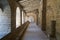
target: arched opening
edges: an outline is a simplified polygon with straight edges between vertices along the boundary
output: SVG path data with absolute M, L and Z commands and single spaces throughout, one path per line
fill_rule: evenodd
M 16 9 L 16 28 L 17 28 L 21 25 L 20 22 L 20 8 L 18 6 Z
M 33 16 L 29 16 L 29 22 L 34 22 L 34 17 Z
M 27 21 L 31 22 L 35 22 L 36 24 L 36 16 L 34 15 L 29 15 L 29 14 L 25 16 L 25 23 Z
M 25 21 L 33 22 L 37 23 L 37 17 L 35 13 L 33 12 L 29 13 L 27 13 L 25 19 Z

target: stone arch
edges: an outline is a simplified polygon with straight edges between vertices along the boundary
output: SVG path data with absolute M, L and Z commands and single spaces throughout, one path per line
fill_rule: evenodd
M 29 16 L 29 22 L 34 22 L 34 17 L 33 16 Z
M 26 14 L 28 16 L 32 16 L 34 18 L 34 22 L 37 23 L 37 19 L 36 21 L 37 18 L 35 13 L 34 12 L 31 12 Z

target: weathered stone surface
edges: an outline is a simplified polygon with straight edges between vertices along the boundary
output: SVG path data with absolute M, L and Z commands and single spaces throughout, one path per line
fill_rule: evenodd
M 4 2 L 5 4 L 3 11 L 4 10 L 3 12 L 1 9 L 0 7 L 0 38 L 1 38 L 7 34 L 11 32 L 11 15 L 10 6 Z M 3 2 L 2 1 L 2 3 L 3 3 Z
M 51 22 L 52 20 L 56 20 L 56 12 L 57 14 L 56 5 L 56 0 L 47 0 L 47 12 L 46 15 L 47 13 L 46 18 L 47 23 L 46 21 L 48 32 L 49 34 L 51 31 Z

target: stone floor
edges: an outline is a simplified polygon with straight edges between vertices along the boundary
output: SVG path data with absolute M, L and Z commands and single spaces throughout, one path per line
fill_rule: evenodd
M 39 27 L 34 23 L 30 23 L 30 24 L 25 33 L 22 39 L 23 40 L 49 40 L 49 38 L 44 34 L 40 28 L 41 27 Z

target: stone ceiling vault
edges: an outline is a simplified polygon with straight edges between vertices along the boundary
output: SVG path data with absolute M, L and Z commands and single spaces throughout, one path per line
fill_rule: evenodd
M 22 5 L 24 10 L 27 12 L 28 12 L 38 9 L 40 5 L 40 1 L 42 0 L 21 0 L 23 1 L 19 1 L 19 5 L 20 3 Z

